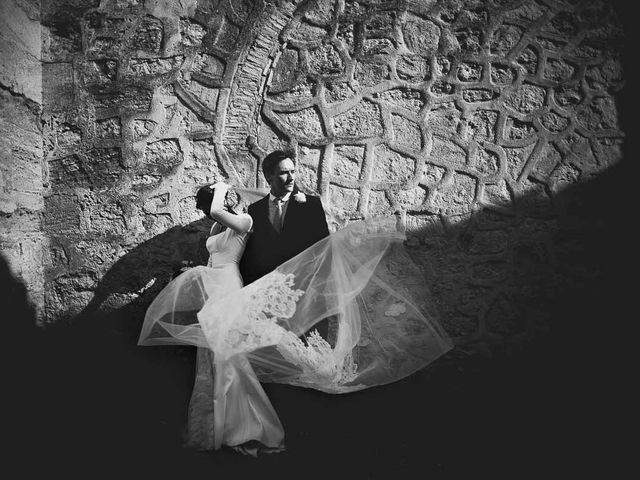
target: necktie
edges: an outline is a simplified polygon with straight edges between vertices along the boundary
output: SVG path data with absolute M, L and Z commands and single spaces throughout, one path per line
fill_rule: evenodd
M 275 207 L 273 225 L 277 232 L 279 233 L 281 232 L 282 224 L 282 201 L 280 198 L 276 198 L 275 200 L 274 198 Z

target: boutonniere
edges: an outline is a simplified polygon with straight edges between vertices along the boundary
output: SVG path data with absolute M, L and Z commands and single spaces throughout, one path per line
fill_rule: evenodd
M 301 192 L 297 192 L 297 193 L 293 195 L 294 200 L 299 203 L 305 203 L 307 199 L 305 194 Z

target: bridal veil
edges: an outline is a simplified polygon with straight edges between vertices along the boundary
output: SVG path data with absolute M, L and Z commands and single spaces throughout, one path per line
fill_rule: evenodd
M 176 278 L 160 294 L 147 311 L 139 341 L 139 345 L 184 344 L 209 348 L 220 361 L 238 354 L 246 355 L 260 381 L 292 384 L 332 393 L 345 393 L 399 380 L 426 366 L 448 351 L 453 346 L 439 324 L 422 272 L 413 262 L 404 246 L 405 234 L 396 230 L 396 218 L 374 218 L 351 223 L 286 262 L 272 272 L 244 287 L 230 284 L 226 275 L 220 275 L 217 267 L 194 267 Z M 314 324 L 327 318 L 330 326 L 328 342 L 313 331 Z

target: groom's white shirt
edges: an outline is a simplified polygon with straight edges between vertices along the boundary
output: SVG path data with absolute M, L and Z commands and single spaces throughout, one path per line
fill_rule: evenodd
M 272 193 L 269 193 L 269 209 L 268 211 L 269 215 L 269 219 L 272 225 L 274 224 L 274 219 L 276 212 L 276 208 L 274 200 L 279 197 L 275 197 Z M 279 198 L 282 200 L 282 223 L 283 223 L 286 216 L 286 213 L 291 196 L 291 192 L 287 192 L 284 196 Z

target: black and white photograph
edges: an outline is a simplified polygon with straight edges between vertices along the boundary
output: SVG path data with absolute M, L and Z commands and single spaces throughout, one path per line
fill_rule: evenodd
M 636 279 L 635 172 L 635 62 L 630 49 L 637 20 L 632 2 L 593 0 L 0 0 L 0 327 L 3 349 L 3 470 L 21 478 L 407 479 L 412 478 L 624 478 L 631 453 Z

